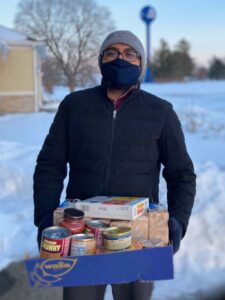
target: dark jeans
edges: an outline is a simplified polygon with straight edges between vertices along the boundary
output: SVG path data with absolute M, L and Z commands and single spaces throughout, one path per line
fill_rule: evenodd
M 143 282 L 138 281 L 124 284 L 112 284 L 112 291 L 114 300 L 150 300 L 152 295 L 153 287 L 153 282 Z M 104 300 L 105 291 L 106 289 L 106 285 L 100 285 L 96 286 L 86 286 L 70 287 L 64 288 L 63 293 L 63 300 Z

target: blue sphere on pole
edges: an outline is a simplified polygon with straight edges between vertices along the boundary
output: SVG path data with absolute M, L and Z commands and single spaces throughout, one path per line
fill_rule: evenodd
M 148 25 L 156 18 L 156 13 L 155 9 L 151 6 L 148 6 L 144 7 L 141 11 L 141 17 L 144 22 Z
M 141 11 L 141 18 L 144 22 L 146 25 L 146 48 L 147 64 L 147 68 L 145 78 L 145 82 L 151 82 L 153 81 L 151 73 L 150 64 L 150 24 L 154 21 L 156 17 L 156 13 L 155 9 L 151 6 L 145 6 Z

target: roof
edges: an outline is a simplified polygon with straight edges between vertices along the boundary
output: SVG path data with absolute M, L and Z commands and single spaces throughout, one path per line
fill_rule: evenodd
M 31 40 L 26 36 L 18 32 L 13 29 L 8 28 L 4 26 L 0 25 L 0 42 L 3 42 L 9 45 L 26 45 L 28 46 L 40 44 L 40 42 Z
M 1 25 L 0 26 L 0 60 L 5 60 L 7 57 L 10 47 L 11 46 L 16 46 L 35 47 L 35 50 L 36 48 L 38 54 L 41 59 L 45 59 L 47 56 L 47 52 L 45 44 L 41 42 L 29 39 L 28 37 L 12 29 L 10 29 Z

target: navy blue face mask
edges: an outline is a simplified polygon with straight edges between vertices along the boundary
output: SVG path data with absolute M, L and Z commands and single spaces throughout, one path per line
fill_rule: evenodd
M 117 88 L 117 89 L 122 88 L 129 87 L 133 85 L 137 84 L 139 76 L 140 76 L 141 70 L 140 66 L 135 65 L 124 60 L 117 58 L 117 59 L 106 63 L 102 63 L 101 66 L 101 71 L 103 78 L 111 83 L 110 87 Z

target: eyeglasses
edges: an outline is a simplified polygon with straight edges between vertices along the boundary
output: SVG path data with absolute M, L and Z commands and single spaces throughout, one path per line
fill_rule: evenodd
M 119 57 L 120 53 L 123 59 L 124 60 L 129 62 L 133 62 L 137 60 L 141 56 L 138 53 L 131 49 L 127 49 L 121 52 L 119 50 L 113 48 L 107 49 L 103 52 L 103 57 L 105 61 L 111 61 L 115 60 Z

